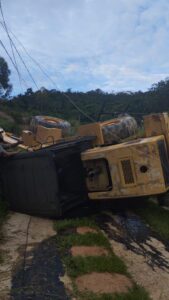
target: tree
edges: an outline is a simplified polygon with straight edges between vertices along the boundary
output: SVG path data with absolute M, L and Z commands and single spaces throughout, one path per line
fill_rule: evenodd
M 5 98 L 9 95 L 12 89 L 12 86 L 9 81 L 9 77 L 11 73 L 8 67 L 8 65 L 4 58 L 2 57 L 0 57 L 0 96 L 4 97 Z
M 32 88 L 28 88 L 26 92 L 25 91 L 25 96 L 29 96 L 33 95 L 33 91 Z

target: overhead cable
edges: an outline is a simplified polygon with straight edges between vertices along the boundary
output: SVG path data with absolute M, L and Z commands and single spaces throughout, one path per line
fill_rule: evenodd
M 0 42 L 0 44 L 6 53 L 10 60 L 16 71 L 17 71 L 16 65 L 15 64 L 11 56 L 3 43 L 1 39 Z M 25 80 L 22 78 L 21 78 L 24 82 L 26 84 Z
M 31 73 L 25 63 L 16 46 L 11 37 L 7 26 L 5 20 L 2 7 L 2 3 L 1 0 L 0 1 L 0 9 L 3 21 L 3 22 L 4 23 L 0 22 L 2 26 L 5 30 L 10 41 L 11 47 L 12 52 L 14 60 L 13 65 L 15 65 L 15 69 L 17 70 L 18 76 L 19 74 L 19 73 L 15 56 L 13 49 L 13 46 L 16 51 L 18 55 L 25 67 L 28 73 L 35 85 L 38 90 L 39 88 Z M 51 78 L 43 69 L 39 63 L 31 56 L 23 45 L 16 37 L 13 33 L 12 33 L 15 38 L 22 46 L 22 47 L 26 53 L 31 59 L 40 69 L 43 74 L 50 80 L 55 87 L 57 89 L 58 89 L 57 85 L 55 83 Z M 72 100 L 70 96 L 63 92 L 62 92 L 64 96 L 78 111 L 88 119 L 93 122 L 95 122 L 96 121 L 85 112 Z M 11 61 L 11 58 L 10 59 Z
M 43 68 L 40 63 L 31 56 L 21 41 L 17 38 L 15 34 L 10 30 L 10 32 L 16 40 L 20 45 L 27 55 L 34 63 L 34 65 L 35 63 L 44 75 L 45 76 L 50 80 L 53 85 L 55 85 L 55 82 L 53 80 L 47 73 Z
M 57 90 L 59 90 L 58 86 L 56 84 L 53 80 L 43 68 L 39 62 L 31 56 L 21 41 L 17 38 L 15 34 L 10 30 L 11 33 L 16 40 L 21 46 L 22 48 L 31 60 L 36 64 L 43 74 L 49 81 L 50 79 L 50 81 Z M 92 122 L 94 122 L 96 121 L 85 112 L 72 100 L 70 96 L 63 92 L 62 92 L 64 96 L 65 97 L 66 97 L 69 102 L 83 115 Z
M 26 64 L 20 53 L 11 37 L 10 38 L 12 45 L 17 53 L 20 59 L 28 73 L 30 77 L 37 89 L 39 89 L 39 88 L 35 80 Z M 6 31 L 3 23 L 0 21 L 0 23 L 4 30 Z
M 2 23 L 5 30 L 7 34 L 9 40 L 12 53 L 13 59 L 14 65 L 15 63 L 17 73 L 18 75 L 21 88 L 22 90 L 22 84 L 21 75 L 19 71 L 19 68 L 18 68 L 16 59 L 12 43 L 10 35 L 8 31 L 8 30 L 5 20 L 3 11 L 2 6 L 2 1 L 0 0 L 0 10 L 2 17 L 3 23 Z

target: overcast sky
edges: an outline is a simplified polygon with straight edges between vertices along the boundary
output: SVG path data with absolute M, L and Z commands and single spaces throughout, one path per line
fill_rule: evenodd
M 113 91 L 131 90 L 131 91 L 148 89 L 152 84 L 169 76 L 169 0 L 2 0 L 3 8 L 6 21 L 9 27 L 25 46 L 30 55 L 38 61 L 53 79 L 59 89 L 64 90 L 68 89 L 84 91 L 99 88 L 109 92 Z M 55 88 L 25 54 L 19 44 L 15 41 L 25 61 L 36 81 L 39 87 Z M 11 79 L 14 89 L 13 94 L 22 92 L 16 73 L 9 59 L 0 47 L 0 56 L 5 57 L 12 72 Z M 22 84 L 24 90 L 30 86 L 36 90 L 26 71 L 18 60 L 21 73 L 26 82 Z M 1 27 L 0 32 L 0 37 L 10 53 L 10 46 L 7 38 Z

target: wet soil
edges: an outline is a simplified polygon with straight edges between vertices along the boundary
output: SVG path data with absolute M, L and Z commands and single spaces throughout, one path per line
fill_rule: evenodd
M 17 213 L 11 213 L 8 218 L 3 227 L 4 239 L 3 243 L 0 243 L 0 250 L 4 251 L 4 261 L 0 265 L 0 299 L 4 300 L 8 299 L 12 300 L 43 299 L 58 299 L 67 300 L 68 298 L 62 281 L 61 283 L 60 276 L 64 276 L 63 268 L 57 251 L 55 238 L 56 234 L 53 228 L 53 221 L 36 217 L 30 217 L 29 215 Z
M 114 252 L 124 260 L 127 265 L 129 271 L 135 280 L 137 282 L 146 288 L 149 292 L 153 300 L 169 300 L 169 241 L 162 240 L 156 233 L 151 230 L 149 226 L 142 221 L 138 216 L 128 211 L 121 211 L 114 213 L 109 211 L 97 217 L 97 221 L 102 230 L 105 232 L 112 246 Z
M 25 261 L 20 262 L 16 269 L 12 279 L 11 299 L 20 300 L 25 299 L 35 299 L 39 300 L 44 299 L 49 299 L 68 300 L 69 298 L 66 293 L 65 288 L 63 284 L 60 280 L 60 276 L 64 275 L 63 267 L 56 248 L 56 242 L 55 238 L 50 238 L 50 239 L 43 241 L 32 250 L 27 252 Z
M 160 238 L 158 234 L 152 231 L 149 226 L 142 221 L 139 216 L 135 215 L 130 212 L 122 212 L 115 215 L 107 214 L 103 214 L 99 216 L 98 220 L 101 227 L 108 235 L 109 239 L 113 240 L 124 245 L 127 250 L 131 250 L 134 253 L 138 255 L 142 255 L 147 258 L 147 263 L 153 268 L 158 267 L 165 270 L 165 271 L 169 272 L 169 261 L 165 257 L 159 248 L 155 246 L 151 243 L 152 239 L 155 239 L 162 243 L 164 248 L 168 253 L 169 249 L 169 240 L 167 241 Z

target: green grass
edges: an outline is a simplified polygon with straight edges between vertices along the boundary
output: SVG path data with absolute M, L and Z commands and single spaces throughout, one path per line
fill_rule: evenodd
M 79 246 L 85 245 L 86 246 L 93 246 L 95 245 L 104 247 L 108 249 L 110 249 L 110 245 L 106 237 L 100 232 L 96 233 L 87 233 L 83 235 L 77 234 L 76 233 L 67 235 L 57 236 L 57 243 L 59 247 L 60 250 L 62 251 L 66 250 L 70 248 L 74 245 Z
M 156 204 L 151 202 L 152 201 L 146 201 L 142 207 L 136 208 L 135 207 L 135 212 L 149 224 L 152 229 L 158 233 L 161 237 L 165 239 L 169 239 L 169 211 L 166 210 Z
M 98 228 L 96 224 L 95 223 L 94 218 L 90 217 L 92 218 L 83 218 L 79 219 L 79 218 L 72 219 L 68 219 L 62 220 L 55 222 L 54 227 L 55 229 L 58 233 L 65 230 L 70 228 L 74 228 L 84 226 L 88 226 L 92 228 Z
M 66 266 L 68 275 L 73 278 L 75 278 L 78 276 L 89 273 L 94 272 L 103 272 L 116 273 L 127 274 L 127 269 L 125 265 L 121 259 L 112 253 L 111 255 L 107 256 L 96 256 L 80 257 L 82 256 L 73 257 L 67 256 L 64 260 L 64 262 Z
M 136 285 L 131 289 L 130 289 L 128 293 L 114 294 L 107 294 L 97 295 L 93 293 L 86 293 L 80 294 L 79 292 L 78 299 L 81 300 L 150 300 L 150 298 L 148 294 L 145 290 L 145 289 L 137 285 Z
M 73 292 L 73 296 L 79 300 L 150 300 L 147 292 L 141 287 L 135 284 L 134 284 L 133 288 L 128 291 L 128 293 L 118 294 L 103 294 L 99 295 L 93 293 L 79 292 L 76 285 L 75 280 L 78 276 L 95 272 L 99 272 L 118 273 L 123 274 L 130 277 L 127 271 L 127 267 L 121 259 L 113 253 L 112 248 L 108 240 L 104 235 L 99 228 L 95 223 L 94 218 L 84 218 L 80 219 L 72 219 L 60 221 L 56 222 L 54 226 L 58 234 L 56 237 L 57 245 L 67 274 L 72 280 Z M 69 250 L 73 246 L 90 246 L 94 245 L 101 246 L 109 250 L 109 256 L 88 256 L 84 257 L 80 256 L 72 257 Z M 71 230 L 80 226 L 88 226 L 97 229 L 98 233 L 88 233 L 81 235 Z

